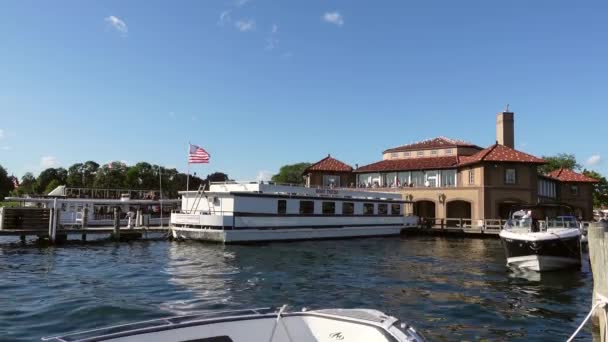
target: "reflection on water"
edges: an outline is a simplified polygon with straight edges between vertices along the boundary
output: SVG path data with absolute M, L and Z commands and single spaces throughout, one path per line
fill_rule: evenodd
M 375 308 L 407 320 L 422 330 L 431 340 L 442 341 L 467 340 L 565 340 L 589 310 L 592 282 L 587 263 L 581 270 L 531 276 L 510 273 L 506 268 L 502 250 L 498 240 L 409 237 L 265 244 L 256 246 L 226 246 L 195 243 L 147 242 L 77 246 L 61 248 L 7 247 L 0 245 L 0 323 L 0 339 L 30 341 L 44 335 L 203 310 L 230 309 L 281 305 L 287 303 L 295 307 L 364 307 Z M 581 340 L 590 339 L 586 331 Z

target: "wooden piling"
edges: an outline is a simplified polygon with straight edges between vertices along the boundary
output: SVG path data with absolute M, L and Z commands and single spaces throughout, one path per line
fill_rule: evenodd
M 608 300 L 608 222 L 603 221 L 591 224 L 588 229 L 588 246 L 594 283 L 593 290 L 593 297 L 592 306 L 596 305 L 597 301 L 601 299 Z M 602 311 L 608 308 L 598 307 L 594 313 L 594 323 L 599 323 L 601 342 L 608 342 L 605 329 L 606 325 L 605 319 L 606 315 Z
M 54 223 L 55 219 L 55 208 L 50 208 L 49 223 L 48 237 L 52 243 L 55 235 L 55 231 L 54 233 L 55 225 Z
M 88 212 L 89 210 L 86 206 L 83 210 L 82 225 L 82 229 L 86 229 L 88 225 Z
M 112 237 L 114 240 L 119 241 L 120 239 L 120 208 L 116 207 L 114 207 L 113 211 L 114 215 L 113 228 L 114 228 L 113 232 Z

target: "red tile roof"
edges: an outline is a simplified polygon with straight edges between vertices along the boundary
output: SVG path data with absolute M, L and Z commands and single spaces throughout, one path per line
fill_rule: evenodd
M 464 156 L 460 157 L 460 165 L 467 165 L 486 161 L 489 162 L 503 162 L 522 163 L 545 164 L 546 162 L 542 159 L 534 156 L 514 149 L 497 143 L 471 156 Z
M 584 175 L 568 169 L 561 168 L 561 169 L 553 171 L 547 174 L 548 177 L 564 182 L 581 182 L 598 183 L 598 180 Z
M 344 172 L 349 172 L 354 171 L 352 167 L 328 155 L 327 157 L 313 164 L 303 171 L 307 173 L 311 171 L 321 171 Z
M 360 167 L 354 172 L 369 172 L 392 171 L 424 170 L 431 169 L 436 169 L 455 168 L 458 164 L 458 157 L 454 156 L 447 157 L 433 157 L 419 158 L 399 159 L 385 160 Z
M 430 149 L 444 148 L 463 147 L 471 147 L 481 149 L 481 147 L 464 141 L 442 137 L 438 137 L 436 138 L 427 140 L 405 145 L 399 146 L 394 148 L 386 149 L 383 153 L 397 152 L 404 151 L 421 150 Z

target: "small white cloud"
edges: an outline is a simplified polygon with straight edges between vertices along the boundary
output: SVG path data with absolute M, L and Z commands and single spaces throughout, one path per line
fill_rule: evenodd
M 271 28 L 271 30 L 270 34 L 266 39 L 266 44 L 265 48 L 268 50 L 272 50 L 273 49 L 278 45 L 279 41 L 277 37 L 278 27 L 278 25 L 274 24 L 273 24 Z
M 223 26 L 231 22 L 231 17 L 230 15 L 231 11 L 229 10 L 225 10 L 220 14 L 219 21 L 219 25 Z
M 1 149 L 5 151 L 9 151 L 13 149 L 12 148 L 11 146 L 2 146 Z
M 293 55 L 293 53 L 291 52 L 286 52 L 282 54 L 281 57 L 281 58 L 288 59 L 292 57 Z
M 587 159 L 587 164 L 591 166 L 598 165 L 601 161 L 601 157 L 599 154 L 595 154 L 591 156 Z
M 235 23 L 236 28 L 240 31 L 243 32 L 245 32 L 250 31 L 255 29 L 255 21 L 251 19 L 247 19 L 245 20 L 240 20 Z
M 43 156 L 40 161 L 40 166 L 43 168 L 53 168 L 58 166 L 59 164 L 59 162 L 57 158 L 53 156 Z
M 241 7 L 245 5 L 251 1 L 249 0 L 237 0 L 236 2 L 236 6 L 239 7 Z
M 328 23 L 334 24 L 338 26 L 342 26 L 344 24 L 344 20 L 342 16 L 339 12 L 335 11 L 333 12 L 326 12 L 322 17 L 323 20 Z
M 128 28 L 125 22 L 119 18 L 113 15 L 108 17 L 104 18 L 104 22 L 105 20 L 110 26 L 124 35 L 128 34 Z
M 5 133 L 3 129 L 0 129 L 0 139 L 4 138 L 5 137 Z
M 265 170 L 260 170 L 262 171 L 259 171 L 256 177 L 256 180 L 259 181 L 267 181 L 271 180 L 273 174 L 269 171 Z

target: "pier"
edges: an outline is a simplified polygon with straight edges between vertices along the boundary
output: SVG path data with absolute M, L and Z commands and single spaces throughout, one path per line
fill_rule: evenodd
M 61 212 L 52 208 L 25 208 L 21 207 L 13 208 L 6 208 L 0 208 L 0 236 L 12 236 L 19 237 L 22 242 L 25 242 L 28 236 L 34 236 L 41 240 L 47 240 L 51 243 L 58 243 L 65 242 L 69 235 L 80 235 L 81 241 L 86 241 L 88 235 L 106 235 L 111 239 L 117 241 L 129 241 L 139 239 L 151 232 L 160 233 L 169 233 L 169 227 L 144 225 L 141 212 L 138 212 L 135 218 L 129 220 L 127 226 L 121 227 L 121 212 L 119 207 L 114 208 L 112 226 L 100 226 L 88 227 L 86 218 L 76 224 L 65 225 L 59 223 Z

